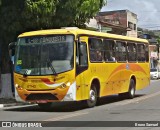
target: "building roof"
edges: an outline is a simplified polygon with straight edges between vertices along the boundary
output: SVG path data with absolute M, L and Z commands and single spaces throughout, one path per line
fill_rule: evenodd
M 125 13 L 129 12 L 136 16 L 137 18 L 137 14 L 134 13 L 126 9 L 127 10 L 118 10 L 108 11 L 100 12 L 96 15 L 100 16 L 98 15 L 102 16 L 107 14 L 111 14 L 116 12 Z

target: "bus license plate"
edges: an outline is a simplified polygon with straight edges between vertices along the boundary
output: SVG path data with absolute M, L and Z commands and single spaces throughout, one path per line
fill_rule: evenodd
M 45 100 L 39 100 L 35 102 L 39 103 L 47 103 L 47 101 Z

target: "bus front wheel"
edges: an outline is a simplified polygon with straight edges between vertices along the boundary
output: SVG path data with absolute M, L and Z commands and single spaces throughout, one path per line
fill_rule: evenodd
M 92 84 L 89 94 L 89 99 L 86 101 L 87 107 L 91 107 L 90 108 L 95 106 L 97 102 L 97 92 L 96 85 Z

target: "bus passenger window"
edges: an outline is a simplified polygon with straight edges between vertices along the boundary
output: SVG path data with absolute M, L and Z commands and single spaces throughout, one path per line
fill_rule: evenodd
M 143 62 L 145 62 L 145 48 L 144 44 L 139 43 L 138 45 L 137 43 L 137 55 L 138 61 Z
M 117 61 L 121 61 L 126 62 L 127 58 L 126 45 L 126 43 L 121 41 L 116 41 L 116 49 Z
M 115 53 L 115 44 L 114 40 L 103 39 L 105 40 L 103 40 L 103 44 L 104 48 L 103 46 L 104 50 L 104 55 L 105 61 L 109 62 L 112 61 L 112 62 L 117 60 L 116 59 L 115 56 L 116 58 Z
M 102 57 L 102 52 L 97 50 L 96 53 L 97 57 L 96 60 L 98 61 L 102 61 L 103 55 Z
M 88 39 L 89 47 L 90 61 L 93 62 L 102 62 L 103 58 L 102 42 L 102 40 L 100 39 L 94 38 L 90 38 Z
M 136 55 L 136 45 L 137 44 L 133 43 L 128 42 L 127 44 L 128 54 L 128 61 L 131 62 L 135 62 L 137 60 Z
M 96 61 L 96 55 L 95 50 L 91 49 L 90 50 L 90 60 L 92 61 Z

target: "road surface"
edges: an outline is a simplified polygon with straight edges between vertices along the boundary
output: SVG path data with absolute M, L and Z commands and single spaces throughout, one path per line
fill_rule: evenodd
M 40 109 L 37 105 L 22 106 L 18 106 L 0 109 L 0 120 L 3 121 L 37 121 L 35 122 L 41 121 L 45 121 L 46 125 L 51 125 L 54 123 L 51 121 L 68 121 L 74 124 L 74 120 L 84 126 L 82 127 L 66 127 L 65 122 L 61 122 L 63 127 L 46 127 L 40 129 L 49 129 L 68 130 L 73 129 L 71 130 L 91 129 L 100 130 L 98 129 L 111 130 L 129 130 L 127 129 L 136 130 L 160 130 L 160 123 L 157 121 L 160 121 L 160 80 L 152 80 L 150 86 L 142 90 L 136 92 L 136 96 L 134 99 L 130 99 L 120 100 L 117 95 L 109 96 L 101 99 L 99 104 L 93 108 L 87 108 L 80 103 L 73 103 L 63 104 L 59 103 L 55 104 L 52 110 L 48 111 L 44 111 Z M 144 123 L 149 125 L 150 121 L 155 121 L 153 125 L 157 125 L 159 127 L 102 127 L 96 127 L 96 125 L 101 125 L 97 123 L 102 123 L 103 126 L 107 125 L 108 121 L 115 121 L 109 123 L 113 126 L 121 125 L 127 125 L 128 121 L 133 121 L 133 125 L 137 125 L 134 123 L 138 123 L 138 125 L 143 126 L 143 123 L 138 121 L 146 121 Z M 16 130 L 18 128 L 11 128 Z M 97 122 L 101 120 L 103 122 Z M 119 122 L 123 120 L 125 122 Z M 33 127 L 28 129 L 34 129 Z M 94 125 L 94 127 L 89 127 Z M 5 127 L 1 129 L 6 129 Z

